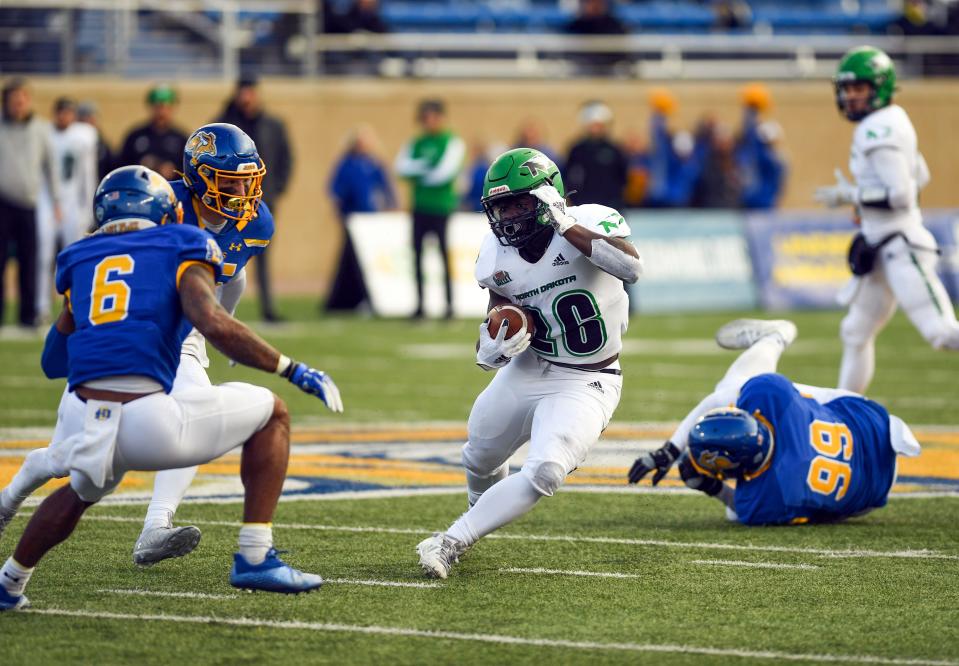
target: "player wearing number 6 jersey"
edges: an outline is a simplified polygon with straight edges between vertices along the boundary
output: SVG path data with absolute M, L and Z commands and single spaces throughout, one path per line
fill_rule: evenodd
M 69 537 L 86 509 L 113 491 L 128 470 L 152 471 L 190 466 L 209 461 L 242 445 L 241 474 L 245 490 L 244 520 L 229 582 L 236 587 L 286 593 L 302 592 L 321 586 L 319 576 L 300 573 L 279 559 L 272 543 L 271 521 L 285 479 L 289 450 L 289 417 L 284 403 L 267 389 L 239 382 L 171 392 L 180 358 L 182 324 L 188 319 L 220 350 L 238 362 L 287 377 L 302 390 L 341 407 L 336 388 L 323 373 L 291 361 L 230 316 L 215 299 L 214 286 L 224 259 L 214 239 L 198 228 L 181 225 L 182 209 L 170 185 L 158 174 L 142 166 L 128 166 L 110 172 L 99 186 L 93 203 L 98 232 L 66 249 L 58 258 L 56 285 L 67 298 L 63 312 L 48 335 L 41 364 L 48 377 L 67 377 L 69 386 L 59 404 L 57 425 L 50 446 L 31 453 L 27 464 L 43 468 L 46 476 L 70 478 L 70 484 L 47 497 L 30 520 L 15 551 L 0 571 L 0 611 L 26 607 L 24 588 L 38 562 L 51 549 Z M 0 501 L 0 531 L 8 523 L 23 497 L 14 493 L 14 505 Z
M 528 512 L 541 497 L 552 495 L 581 463 L 611 419 L 621 396 L 622 378 L 618 357 L 628 322 L 628 299 L 622 283 L 636 281 L 643 270 L 639 254 L 626 238 L 631 231 L 620 213 L 608 207 L 591 204 L 567 207 L 562 177 L 554 163 L 538 151 L 520 147 L 497 157 L 486 174 L 482 201 L 493 231 L 484 240 L 475 268 L 478 284 L 490 291 L 490 307 L 511 303 L 525 307 L 535 318 L 533 337 L 524 328 L 507 338 L 481 324 L 476 362 L 486 370 L 500 368 L 487 388 L 476 399 L 468 421 L 469 440 L 461 453 L 467 477 L 469 510 L 444 533 L 437 533 L 417 546 L 420 564 L 428 576 L 446 578 L 457 557 L 480 538 Z M 508 458 L 526 441 L 530 442 L 529 455 L 520 472 L 509 477 Z
M 718 330 L 717 342 L 725 348 L 745 348 L 712 393 L 690 412 L 664 447 L 638 457 L 628 476 L 633 484 L 655 469 L 654 486 L 678 457 L 680 475 L 689 487 L 718 498 L 726 505 L 728 518 L 748 525 L 813 523 L 839 521 L 884 506 L 895 479 L 897 455 L 918 456 L 920 446 L 905 423 L 877 403 L 847 390 L 814 387 L 795 383 L 775 372 L 780 355 L 796 336 L 795 326 L 787 321 L 736 320 Z M 736 479 L 735 490 L 724 483 L 723 479 Z

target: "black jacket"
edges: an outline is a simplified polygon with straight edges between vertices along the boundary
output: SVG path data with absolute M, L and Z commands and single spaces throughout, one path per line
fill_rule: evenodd
M 271 209 L 275 208 L 276 199 L 284 193 L 288 186 L 292 171 L 293 155 L 287 136 L 285 125 L 280 119 L 262 112 L 252 118 L 243 115 L 231 101 L 216 122 L 232 123 L 248 134 L 256 144 L 258 152 L 267 169 L 267 174 L 263 180 L 264 199 Z

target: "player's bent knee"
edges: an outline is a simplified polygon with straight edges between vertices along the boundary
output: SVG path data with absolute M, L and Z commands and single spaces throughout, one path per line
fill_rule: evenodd
M 871 341 L 875 334 L 873 328 L 856 316 L 850 314 L 843 318 L 840 327 L 840 337 L 844 344 L 852 346 L 862 346 L 866 345 Z
M 563 484 L 567 475 L 565 468 L 561 465 L 554 462 L 547 461 L 545 462 L 539 462 L 528 466 L 524 465 L 522 472 L 525 473 L 536 491 L 544 496 L 551 497 Z
M 290 416 L 288 408 L 285 402 L 278 396 L 274 393 L 274 402 L 273 411 L 271 417 L 271 421 L 275 421 L 288 426 L 290 421 Z

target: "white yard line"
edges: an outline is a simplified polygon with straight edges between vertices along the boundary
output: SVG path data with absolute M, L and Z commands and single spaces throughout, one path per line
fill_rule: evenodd
M 140 596 L 148 596 L 172 598 L 198 599 L 219 600 L 230 600 L 237 599 L 238 595 L 234 594 L 230 595 L 212 594 L 189 592 L 166 592 L 136 589 L 97 589 L 97 593 L 104 593 L 121 595 Z
M 494 533 L 483 538 L 490 539 L 549 542 L 586 543 L 662 547 L 688 549 L 735 550 L 754 552 L 772 552 L 848 558 L 875 558 L 959 560 L 959 555 L 941 553 L 930 550 L 903 550 L 895 551 L 855 550 L 850 549 L 842 550 L 786 546 L 742 544 L 711 542 L 690 542 L 663 540 L 588 536 L 519 534 L 500 534 Z M 367 526 L 346 526 L 315 524 L 282 523 L 278 525 L 279 529 L 309 530 L 354 533 L 372 533 L 414 535 L 420 536 L 428 534 L 432 531 L 426 528 L 398 528 Z M 126 523 L 142 523 L 142 518 L 115 516 L 87 515 L 84 520 Z M 211 526 L 239 527 L 239 523 L 228 521 L 216 521 L 180 519 L 182 523 Z
M 187 615 L 128 614 L 107 612 L 48 608 L 23 611 L 29 614 L 100 619 L 104 620 L 155 621 L 176 623 L 270 628 L 331 633 L 343 633 L 424 638 L 434 640 L 456 640 L 491 644 L 572 649 L 576 650 L 699 655 L 746 658 L 780 661 L 798 661 L 834 663 L 875 664 L 893 666 L 959 666 L 959 661 L 897 658 L 863 655 L 808 654 L 757 650 L 729 649 L 669 644 L 616 643 L 544 639 L 516 636 L 413 629 L 404 627 L 348 625 L 344 624 Z
M 805 564 L 794 564 L 761 562 L 753 562 L 734 560 L 692 560 L 691 564 L 709 565 L 718 566 L 733 566 L 753 568 L 780 569 L 809 570 L 816 570 L 821 568 L 820 566 Z
M 443 587 L 440 583 L 418 582 L 389 581 L 381 580 L 366 580 L 338 578 L 332 578 L 330 579 L 324 579 L 324 583 L 353 585 L 374 586 L 427 589 Z
M 575 570 L 560 570 L 541 568 L 500 568 L 499 572 L 506 573 L 529 574 L 555 575 L 570 576 L 596 577 L 626 579 L 633 578 L 639 578 L 642 576 L 635 574 L 628 574 L 613 572 L 598 572 Z

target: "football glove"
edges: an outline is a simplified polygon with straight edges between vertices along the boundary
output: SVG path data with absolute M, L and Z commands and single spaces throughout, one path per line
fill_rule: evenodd
M 282 375 L 304 392 L 319 397 L 331 411 L 338 413 L 343 412 L 343 403 L 338 388 L 330 377 L 325 373 L 299 362 L 291 362 L 287 369 Z
M 673 464 L 682 452 L 671 442 L 667 441 L 662 447 L 653 451 L 644 453 L 637 458 L 629 471 L 628 477 L 629 483 L 633 484 L 637 483 L 651 471 L 656 470 L 652 478 L 652 485 L 657 485 L 662 478 L 666 475 Z
M 487 370 L 503 367 L 515 356 L 524 351 L 530 344 L 531 335 L 525 326 L 516 334 L 506 340 L 508 321 L 504 319 L 495 338 L 491 337 L 486 321 L 479 325 L 479 347 L 477 351 L 477 365 Z
M 529 191 L 531 195 L 548 206 L 548 220 L 542 220 L 538 217 L 537 222 L 544 224 L 550 224 L 556 231 L 562 235 L 570 228 L 576 224 L 576 220 L 566 212 L 566 203 L 563 197 L 553 185 L 545 184 Z
M 858 201 L 858 194 L 856 186 L 847 180 L 841 169 L 836 168 L 834 172 L 837 181 L 836 185 L 818 187 L 815 192 L 814 197 L 817 202 L 821 203 L 830 208 L 834 208 L 842 205 L 851 204 L 856 204 Z

